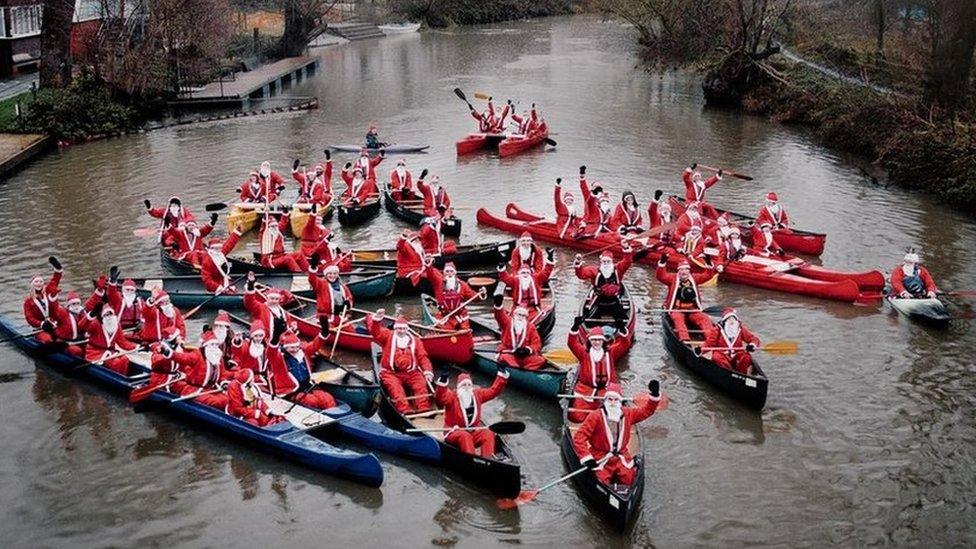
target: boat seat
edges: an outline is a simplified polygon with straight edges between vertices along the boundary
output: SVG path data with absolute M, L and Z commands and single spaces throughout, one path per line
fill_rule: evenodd
M 306 292 L 311 290 L 311 286 L 309 282 L 308 277 L 304 276 L 293 276 L 291 285 L 290 292 L 295 293 L 302 292 Z
M 142 285 L 143 289 L 151 291 L 158 288 L 158 289 L 162 290 L 164 286 L 162 279 L 145 279 Z

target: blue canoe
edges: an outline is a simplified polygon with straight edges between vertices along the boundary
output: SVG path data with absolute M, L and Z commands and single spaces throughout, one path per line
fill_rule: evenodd
M 379 460 L 372 454 L 364 454 L 338 448 L 324 442 L 312 435 L 315 429 L 328 429 L 332 422 L 311 428 L 299 428 L 288 422 L 284 422 L 265 428 L 257 427 L 228 415 L 220 410 L 188 400 L 173 402 L 179 396 L 163 391 L 157 391 L 148 399 L 151 403 L 162 405 L 190 419 L 194 425 L 204 425 L 222 433 L 265 450 L 272 454 L 290 459 L 316 470 L 374 487 L 380 486 L 383 481 L 383 472 Z M 116 392 L 126 395 L 134 388 L 148 379 L 148 370 L 128 378 L 99 365 L 75 368 L 84 362 L 79 358 L 62 352 L 48 353 L 34 337 L 22 337 L 11 341 L 27 355 L 41 360 L 68 373 L 80 375 L 97 382 Z M 30 332 L 26 329 L 15 325 L 8 319 L 0 314 L 0 335 L 11 338 Z

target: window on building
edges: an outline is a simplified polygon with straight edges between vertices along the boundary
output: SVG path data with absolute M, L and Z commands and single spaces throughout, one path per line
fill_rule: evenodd
M 43 5 L 32 5 L 30 6 L 18 6 L 9 8 L 10 10 L 11 29 L 10 36 L 15 37 L 25 36 L 39 34 L 41 29 Z
M 5 14 L 6 8 L 0 8 L 0 37 L 7 37 L 6 21 Z
M 74 18 L 74 22 L 79 22 L 102 18 L 104 8 L 112 9 L 112 4 L 118 4 L 118 1 L 114 2 L 103 0 L 77 0 Z

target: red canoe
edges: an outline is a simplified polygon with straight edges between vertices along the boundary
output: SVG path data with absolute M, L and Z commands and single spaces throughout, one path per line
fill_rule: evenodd
M 544 121 L 538 130 L 528 135 L 475 133 L 470 134 L 456 142 L 457 155 L 466 155 L 486 148 L 497 149 L 499 157 L 511 156 L 544 143 L 548 136 L 548 126 Z
M 861 273 L 847 273 L 810 265 L 798 258 L 790 257 L 769 259 L 750 255 L 746 259 L 728 264 L 719 279 L 751 286 L 820 298 L 850 302 L 867 299 L 880 298 L 880 289 L 884 283 L 883 275 L 878 270 Z M 483 208 L 477 212 L 478 223 L 516 234 L 527 231 L 539 240 L 583 250 L 594 250 L 603 248 L 618 241 L 618 236 L 610 234 L 594 238 L 581 240 L 559 238 L 554 222 L 520 209 L 517 205 L 509 203 L 506 207 L 507 219 L 496 217 Z M 660 251 L 654 251 L 644 258 L 643 263 L 655 264 L 660 257 Z M 673 252 L 672 259 L 677 260 L 678 254 Z M 619 253 L 619 245 L 612 249 Z
M 776 241 L 783 249 L 791 252 L 817 256 L 823 254 L 827 234 L 792 229 L 777 229 L 772 232 Z M 729 213 L 735 222 L 746 223 L 750 226 L 754 224 L 755 218 L 742 214 L 716 208 L 718 214 Z M 684 200 L 678 197 L 671 196 L 669 201 L 671 205 L 673 213 L 677 216 L 684 212 Z M 744 230 L 742 236 L 747 245 L 751 243 L 751 230 Z

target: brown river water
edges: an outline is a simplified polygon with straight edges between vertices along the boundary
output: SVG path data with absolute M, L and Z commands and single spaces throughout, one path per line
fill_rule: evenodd
M 672 397 L 671 408 L 642 424 L 649 467 L 642 510 L 632 530 L 618 536 L 588 510 L 570 484 L 556 487 L 515 512 L 497 510 L 493 498 L 428 466 L 380 454 L 386 482 L 377 490 L 321 475 L 154 412 L 135 414 L 125 400 L 30 361 L 9 345 L 0 346 L 0 502 L 0 526 L 6 547 L 154 545 L 218 546 L 480 546 L 506 544 L 582 546 L 611 545 L 971 545 L 976 541 L 976 399 L 972 321 L 959 320 L 947 331 L 935 332 L 895 317 L 884 305 L 858 307 L 725 284 L 705 290 L 708 301 L 737 306 L 745 323 L 766 340 L 793 339 L 801 346 L 797 356 L 759 356 L 771 382 L 765 411 L 754 413 L 711 390 L 665 354 L 655 314 L 643 313 L 636 346 L 621 367 L 627 389 L 635 392 L 657 377 Z M 867 160 L 838 156 L 801 131 L 704 105 L 695 74 L 650 75 L 637 68 L 629 29 L 588 16 L 518 22 L 352 44 L 323 51 L 323 71 L 294 91 L 323 100 L 318 111 L 173 129 L 79 146 L 41 159 L 0 187 L 0 276 L 4 313 L 18 315 L 29 275 L 48 271 L 46 256 L 56 253 L 67 267 L 66 288 L 85 285 L 93 274 L 117 263 L 129 275 L 161 273 L 153 240 L 134 237 L 131 230 L 152 224 L 141 203 L 179 193 L 201 218 L 203 204 L 228 198 L 246 172 L 267 158 L 284 174 L 293 158 L 318 158 L 325 144 L 358 141 L 369 121 L 377 120 L 387 140 L 431 143 L 431 154 L 407 158 L 415 173 L 425 166 L 442 178 L 460 207 L 466 242 L 510 238 L 473 222 L 477 205 L 499 212 L 507 200 L 550 213 L 553 178 L 563 176 L 573 187 L 580 163 L 615 193 L 630 189 L 645 203 L 657 187 L 677 193 L 681 168 L 694 161 L 734 167 L 757 178 L 751 183 L 727 179 L 710 192 L 713 204 L 752 214 L 766 191 L 775 188 L 798 226 L 829 233 L 823 264 L 857 270 L 897 265 L 908 246 L 918 246 L 939 283 L 950 290 L 976 288 L 976 225 L 933 200 L 871 183 L 858 170 Z M 486 156 L 456 159 L 452 143 L 474 125 L 452 87 L 540 104 L 560 145 L 502 161 Z M 565 472 L 558 451 L 560 418 L 557 408 L 512 390 L 488 406 L 490 417 L 524 418 L 529 428 L 509 441 L 523 464 L 524 486 L 535 487 Z M 550 345 L 560 347 L 585 289 L 568 268 L 573 252 L 561 249 L 555 283 L 560 312 Z M 347 245 L 388 247 L 402 225 L 384 213 L 369 226 L 340 232 Z M 648 268 L 639 265 L 628 276 L 632 291 L 643 309 L 656 306 L 664 293 Z M 972 316 L 967 302 L 957 300 L 951 310 Z M 365 357 L 348 357 L 351 363 L 367 367 Z

